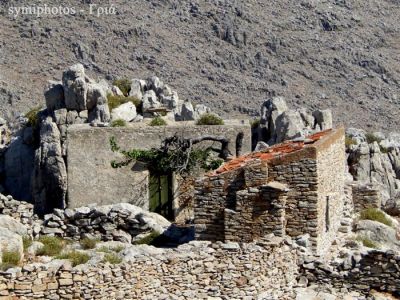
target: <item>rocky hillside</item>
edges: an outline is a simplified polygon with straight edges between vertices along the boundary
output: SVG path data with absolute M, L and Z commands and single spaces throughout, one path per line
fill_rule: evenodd
M 350 126 L 393 131 L 399 129 L 400 83 L 400 40 L 398 18 L 400 11 L 399 0 L 365 1 L 358 0 L 350 1 L 341 0 L 263 1 L 256 0 L 242 1 L 229 0 L 221 1 L 194 0 L 190 1 L 166 0 L 152 0 L 144 1 L 120 0 L 112 1 L 117 11 L 117 15 L 99 16 L 89 14 L 89 1 L 63 0 L 64 6 L 75 7 L 79 14 L 72 16 L 13 16 L 9 14 L 9 6 L 40 5 L 40 1 L 1 1 L 0 9 L 0 111 L 7 117 L 12 112 L 23 112 L 43 102 L 43 87 L 48 79 L 57 78 L 61 70 L 78 61 L 90 70 L 89 75 L 111 81 L 119 77 L 144 78 L 154 75 L 161 77 L 180 93 L 182 99 L 206 104 L 219 113 L 232 116 L 241 113 L 258 114 L 260 103 L 268 96 L 283 95 L 293 107 L 306 106 L 312 110 L 331 108 L 337 122 Z M 95 1 L 106 6 L 109 1 Z

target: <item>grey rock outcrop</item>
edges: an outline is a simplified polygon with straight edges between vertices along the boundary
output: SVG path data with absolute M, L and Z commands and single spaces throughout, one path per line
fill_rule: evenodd
M 129 93 L 129 95 L 138 99 L 142 99 L 146 84 L 145 81 L 137 79 L 133 79 L 131 85 L 131 89 Z
M 2 258 L 2 253 L 5 251 L 10 251 L 18 253 L 21 259 L 23 258 L 23 241 L 21 236 L 11 231 L 6 228 L 0 228 L 0 262 Z
M 303 108 L 296 110 L 289 109 L 284 98 L 282 97 L 275 97 L 270 99 L 269 99 L 262 104 L 261 111 L 260 125 L 257 133 L 258 141 L 262 141 L 271 145 L 282 142 L 285 140 L 299 137 L 303 137 L 316 132 L 332 128 L 332 114 L 330 110 L 317 110 L 311 113 L 307 109 Z
M 35 150 L 29 145 L 25 144 L 22 136 L 18 136 L 12 140 L 5 153 L 4 160 L 4 173 L 5 177 L 4 186 L 9 193 L 18 199 L 26 201 L 31 201 L 32 198 L 31 193 L 31 178 L 34 167 L 34 162 Z
M 161 107 L 161 103 L 158 101 L 157 96 L 155 91 L 151 90 L 147 91 L 146 91 L 143 96 L 142 101 L 143 112 L 147 112 L 150 109 L 158 108 Z
M 10 216 L 6 215 L 0 215 L 0 230 L 4 229 L 3 228 L 7 229 L 13 233 L 23 236 L 24 236 L 28 235 L 28 231 L 27 227 L 19 222 L 15 219 Z
M 41 214 L 49 212 L 56 208 L 61 208 L 65 207 L 67 184 L 67 175 L 65 163 L 62 156 L 61 141 L 60 132 L 57 126 L 49 116 L 41 123 L 40 132 L 40 145 L 35 155 L 35 167 L 33 177 L 33 196 L 35 204 L 35 209 Z
M 397 148 L 382 149 L 376 140 L 372 143 L 362 142 L 355 145 L 351 145 L 348 149 L 348 158 L 349 170 L 355 180 L 362 182 L 366 182 L 378 184 L 381 188 L 382 194 L 383 204 L 389 199 L 397 195 L 400 191 L 400 176 L 399 172 L 400 164 L 400 150 Z M 365 139 L 361 136 L 357 136 L 357 141 Z
M 356 226 L 355 231 L 359 236 L 365 237 L 381 245 L 382 247 L 398 251 L 400 250 L 400 241 L 396 237 L 396 230 L 393 228 L 379 222 L 370 220 L 359 220 Z
M 98 84 L 88 84 L 87 91 L 87 102 L 86 107 L 89 111 L 93 109 L 98 105 L 103 105 L 107 103 L 107 91 L 102 85 Z
M 107 104 L 103 104 L 101 105 L 97 105 L 94 109 L 89 112 L 88 118 L 88 122 L 91 123 L 105 123 L 109 121 L 110 119 L 110 113 L 109 108 Z
M 54 81 L 48 81 L 44 91 L 44 95 L 46 103 L 46 106 L 49 111 L 52 111 L 60 109 L 65 107 L 64 89 L 63 88 L 62 82 Z
M 384 211 L 390 215 L 393 216 L 400 216 L 400 194 L 399 194 L 392 198 L 387 201 L 386 202 L 384 206 Z
M 80 111 L 86 109 L 87 101 L 87 89 L 88 89 L 85 78 L 85 72 L 84 68 L 82 64 L 75 64 L 64 71 L 62 80 L 63 84 L 65 100 L 66 108 L 69 110 L 75 110 Z
M 186 121 L 195 120 L 195 111 L 191 102 L 187 101 L 185 101 L 182 105 L 180 117 L 181 122 L 182 121 Z

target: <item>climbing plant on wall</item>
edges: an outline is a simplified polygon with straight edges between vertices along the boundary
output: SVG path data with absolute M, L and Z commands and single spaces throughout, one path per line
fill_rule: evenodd
M 112 161 L 111 165 L 115 168 L 119 168 L 127 165 L 134 161 L 139 161 L 145 163 L 150 171 L 156 174 L 160 174 L 181 173 L 179 174 L 189 173 L 193 170 L 199 167 L 205 170 L 210 170 L 217 169 L 231 154 L 228 149 L 229 141 L 224 138 L 216 136 L 204 136 L 200 138 L 192 139 L 185 138 L 175 135 L 164 140 L 160 147 L 147 150 L 133 149 L 128 151 L 120 148 L 113 136 L 110 140 L 111 150 L 120 153 L 124 156 L 120 161 Z M 193 146 L 204 141 L 211 141 L 220 143 L 220 148 L 210 146 L 204 149 Z M 214 152 L 218 154 L 218 158 L 211 154 Z

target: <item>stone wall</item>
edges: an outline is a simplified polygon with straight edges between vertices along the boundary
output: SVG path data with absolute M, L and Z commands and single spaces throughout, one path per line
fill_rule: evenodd
M 266 247 L 262 247 L 252 244 L 239 245 L 235 243 L 225 244 L 214 244 L 194 242 L 174 249 L 154 249 L 127 262 L 120 265 L 98 264 L 96 266 L 82 265 L 73 268 L 66 262 L 58 261 L 45 265 L 34 264 L 23 267 L 21 271 L 13 269 L 7 273 L 0 273 L 0 297 L 19 297 L 23 299 L 131 299 L 211 299 L 208 297 L 220 297 L 224 299 L 293 299 L 292 289 L 295 284 L 298 273 L 296 252 L 282 242 Z
M 400 271 L 400 255 L 390 250 L 386 251 L 374 250 L 355 251 L 349 254 L 340 256 L 342 258 L 337 258 L 329 263 L 324 262 L 314 258 L 307 258 L 303 261 L 302 268 L 302 273 L 307 277 L 308 281 L 319 283 L 329 282 L 334 286 L 340 289 L 345 287 L 349 290 L 356 290 L 367 294 L 373 289 L 384 291 L 393 292 L 399 296 L 400 286 L 399 269 Z
M 352 184 L 352 189 L 354 208 L 357 213 L 367 208 L 381 208 L 382 201 L 381 196 L 381 192 L 378 186 L 371 184 L 365 184 L 359 183 L 361 184 Z
M 273 233 L 277 235 L 287 234 L 292 237 L 309 234 L 313 250 L 321 254 L 328 249 L 339 227 L 344 201 L 344 176 L 345 168 L 344 129 L 339 129 L 328 132 L 319 139 L 310 144 L 305 144 L 300 147 L 289 143 L 280 145 L 284 152 L 291 148 L 298 150 L 286 153 L 280 153 L 265 160 L 255 159 L 245 162 L 237 162 L 233 168 L 217 173 L 211 174 L 196 183 L 195 214 L 196 237 L 200 239 L 223 240 L 238 240 L 243 239 L 247 241 L 261 239 L 263 234 Z M 278 189 L 267 189 L 268 185 L 284 185 L 284 195 L 278 195 Z M 264 154 L 268 155 L 268 149 Z
M 5 196 L 0 193 L 0 215 L 7 215 L 13 218 L 26 226 L 29 235 L 36 236 L 40 233 L 41 227 L 41 221 L 38 216 L 34 214 L 34 206 L 31 204 L 26 202 L 15 200 L 10 196 Z
M 345 174 L 346 168 L 345 139 L 343 130 L 339 130 L 321 141 L 317 148 L 317 161 L 318 185 L 318 200 L 317 207 L 318 211 L 317 238 L 317 252 L 322 253 L 328 250 L 336 236 L 343 217 L 343 209 L 345 201 Z
M 153 147 L 159 147 L 164 138 L 177 134 L 187 138 L 208 135 L 224 136 L 230 140 L 230 151 L 234 156 L 236 152 L 236 140 L 239 133 L 244 133 L 242 153 L 250 152 L 251 146 L 250 126 L 247 122 L 233 121 L 227 121 L 225 126 L 196 126 L 191 122 L 180 122 L 175 125 L 154 127 L 139 123 L 126 128 L 122 127 L 116 128 L 91 127 L 87 125 L 74 125 L 69 127 L 68 132 L 67 160 L 68 172 L 68 207 L 73 208 L 87 205 L 93 203 L 100 205 L 124 202 L 131 203 L 146 209 L 148 205 L 148 172 L 143 166 L 138 164 L 118 169 L 113 169 L 110 162 L 121 157 L 112 152 L 109 141 L 111 137 L 115 137 L 122 149 L 149 149 Z M 205 141 L 204 146 L 212 145 Z

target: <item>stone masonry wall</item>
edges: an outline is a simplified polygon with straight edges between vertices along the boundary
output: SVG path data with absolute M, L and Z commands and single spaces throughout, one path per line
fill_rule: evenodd
M 219 297 L 226 299 L 293 299 L 292 290 L 298 272 L 296 251 L 281 243 L 264 248 L 253 244 L 246 244 L 239 247 L 237 243 L 223 244 L 213 244 L 205 247 L 203 243 L 196 242 L 181 246 L 177 250 L 169 249 L 154 253 L 145 254 L 137 257 L 132 261 L 118 265 L 102 264 L 95 266 L 82 265 L 72 268 L 69 263 L 61 261 L 46 265 L 35 264 L 26 266 L 20 271 L 14 269 L 8 273 L 0 273 L 0 298 L 9 299 L 39 299 L 179 299 L 210 299 L 210 297 Z
M 345 287 L 349 290 L 356 290 L 367 294 L 373 289 L 397 293 L 398 297 L 400 294 L 400 279 L 399 275 L 400 269 L 400 255 L 390 250 L 386 251 L 376 250 L 370 250 L 366 251 L 355 251 L 340 258 L 337 258 L 329 263 L 324 262 L 314 258 L 307 258 L 303 261 L 302 268 L 302 273 L 307 277 L 310 282 L 320 283 L 329 282 L 334 286 L 340 289 Z
M 268 167 L 268 173 L 269 181 L 277 181 L 288 185 L 289 191 L 287 194 L 286 209 L 286 234 L 290 236 L 295 237 L 306 233 L 310 233 L 310 240 L 315 248 L 317 240 L 317 231 L 316 224 L 318 216 L 317 207 L 318 193 L 317 195 L 318 184 L 316 160 L 311 158 L 307 158 L 280 164 L 274 164 Z
M 352 184 L 352 188 L 354 208 L 356 213 L 358 213 L 367 208 L 381 208 L 382 201 L 381 197 L 381 193 L 378 186 L 377 187 L 372 184 Z
M 241 150 L 243 154 L 251 151 L 250 124 L 231 121 L 225 125 L 217 126 L 196 126 L 189 122 L 180 122 L 176 125 L 162 126 L 149 126 L 145 124 L 138 123 L 131 127 L 118 127 L 113 128 L 91 127 L 87 125 L 74 125 L 69 127 L 68 132 L 67 158 L 68 184 L 68 198 L 67 205 L 71 208 L 79 207 L 94 203 L 101 205 L 123 202 L 130 203 L 146 209 L 148 205 L 148 173 L 143 166 L 138 164 L 118 169 L 111 168 L 111 161 L 119 158 L 117 154 L 112 152 L 109 141 L 113 136 L 122 149 L 134 149 L 132 148 L 147 149 L 160 146 L 163 139 L 176 134 L 189 138 L 195 138 L 205 135 L 211 135 L 222 136 L 230 140 L 230 151 L 234 156 L 236 152 L 236 139 L 239 133 L 244 133 L 243 143 Z M 204 142 L 204 146 L 211 145 Z
M 245 183 L 243 170 L 234 170 L 236 171 L 224 173 L 219 176 L 206 177 L 200 180 L 197 180 L 195 186 L 195 196 L 194 207 L 196 239 L 215 241 L 225 241 L 225 226 L 224 224 L 225 220 L 224 213 L 226 208 L 232 208 L 236 201 L 236 192 L 243 189 Z
M 339 130 L 328 140 L 322 141 L 318 148 L 317 157 L 318 189 L 318 201 L 317 207 L 318 211 L 317 238 L 317 253 L 321 254 L 328 250 L 336 236 L 343 216 L 343 211 L 345 192 L 345 172 L 346 164 L 344 134 Z
M 225 241 L 248 242 L 256 240 L 261 240 L 267 235 L 272 233 L 279 237 L 285 235 L 285 213 L 286 195 L 266 186 L 261 186 L 260 189 L 254 188 L 250 188 L 237 192 L 236 205 L 235 210 L 229 209 L 225 209 Z

